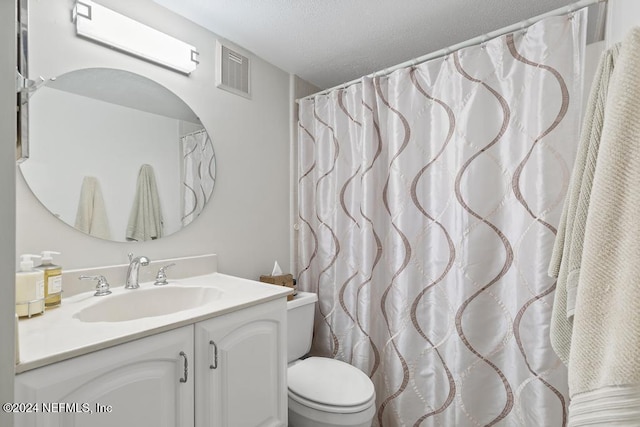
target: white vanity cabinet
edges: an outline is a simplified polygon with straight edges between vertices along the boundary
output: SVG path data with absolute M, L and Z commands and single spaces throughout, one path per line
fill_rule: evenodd
M 35 403 L 39 412 L 27 414 L 15 414 L 15 427 L 114 427 L 118 426 L 157 427 L 192 427 L 194 422 L 192 362 L 193 364 L 193 325 L 180 328 L 102 350 L 22 373 L 16 376 L 15 387 L 15 402 L 27 404 Z M 185 362 L 188 367 L 188 378 L 184 373 Z
M 15 402 L 38 404 L 39 413 L 16 415 L 15 427 L 246 427 L 287 426 L 286 345 L 286 298 L 280 298 L 248 307 L 182 327 L 31 370 L 17 375 L 15 381 Z M 82 413 L 83 409 L 93 413 Z
M 196 356 L 206 355 L 206 361 L 198 360 L 195 369 L 196 383 L 195 418 L 197 427 L 246 427 L 287 426 L 286 346 L 286 302 L 283 298 L 195 324 Z

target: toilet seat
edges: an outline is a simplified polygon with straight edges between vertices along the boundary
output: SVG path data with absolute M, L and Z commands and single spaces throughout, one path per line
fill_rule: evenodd
M 346 363 L 334 359 L 315 357 L 312 357 L 292 363 L 289 367 L 288 372 L 289 398 L 306 407 L 327 413 L 346 414 L 362 412 L 374 405 L 375 395 L 373 384 L 367 375 L 357 368 Z
M 326 405 L 306 399 L 305 398 L 294 393 L 289 390 L 288 395 L 289 399 L 294 401 L 305 407 L 313 409 L 321 412 L 339 414 L 348 414 L 362 412 L 366 410 L 374 404 L 375 397 L 373 396 L 369 401 L 357 406 L 336 406 Z

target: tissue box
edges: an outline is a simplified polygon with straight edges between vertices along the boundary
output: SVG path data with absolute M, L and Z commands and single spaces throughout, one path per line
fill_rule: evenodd
M 290 302 L 295 294 L 295 281 L 291 274 L 285 274 L 283 275 L 260 275 L 260 281 L 266 283 L 282 286 L 290 287 L 290 288 L 294 289 L 294 294 L 287 296 L 287 300 Z

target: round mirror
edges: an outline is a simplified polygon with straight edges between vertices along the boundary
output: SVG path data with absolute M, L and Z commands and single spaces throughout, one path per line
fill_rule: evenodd
M 211 137 L 193 111 L 175 94 L 152 80 L 127 71 L 101 68 L 75 70 L 51 80 L 37 90 L 28 101 L 30 157 L 20 165 L 21 172 L 33 193 L 50 212 L 71 226 L 92 236 L 115 241 L 132 241 L 153 240 L 176 232 L 194 220 L 201 212 L 211 196 L 215 179 L 215 159 Z

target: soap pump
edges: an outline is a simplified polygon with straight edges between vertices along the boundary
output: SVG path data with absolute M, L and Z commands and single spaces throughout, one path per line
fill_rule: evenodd
M 52 308 L 61 305 L 62 283 L 62 267 L 58 265 L 53 264 L 53 259 L 52 255 L 60 255 L 60 252 L 46 250 L 41 253 L 42 262 L 36 268 L 44 272 L 45 304 L 46 308 Z
M 30 317 L 36 314 L 42 314 L 45 308 L 44 281 L 44 277 L 42 272 L 34 269 L 34 265 L 33 258 L 38 258 L 41 256 L 28 254 L 21 254 L 20 271 L 16 273 L 16 314 L 20 317 Z

